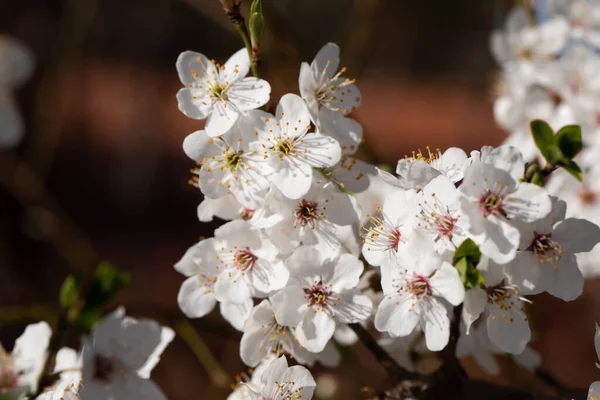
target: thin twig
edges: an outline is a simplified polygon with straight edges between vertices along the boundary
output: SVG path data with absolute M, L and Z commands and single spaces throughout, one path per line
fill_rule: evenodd
M 213 384 L 220 388 L 225 388 L 234 381 L 231 378 L 213 355 L 207 345 L 190 322 L 186 319 L 182 319 L 174 323 L 173 328 L 178 334 L 185 341 L 196 356 L 201 365 L 205 368 Z
M 419 378 L 418 374 L 409 371 L 401 366 L 385 351 L 362 325 L 357 323 L 348 325 L 355 332 L 359 339 L 369 351 L 373 354 L 375 358 L 383 367 L 391 378 L 396 382 L 400 382 L 404 380 Z
M 572 398 L 576 393 L 580 393 L 587 389 L 580 389 L 569 387 L 565 385 L 560 382 L 551 374 L 546 370 L 542 368 L 535 369 L 534 375 L 540 380 L 547 385 L 553 388 L 557 394 L 566 398 Z
M 254 77 L 259 78 L 258 65 L 260 61 L 260 57 L 258 53 L 258 49 L 254 52 L 252 46 L 248 29 L 245 23 L 244 17 L 241 14 L 239 1 L 234 0 L 223 0 L 221 2 L 226 13 L 229 19 L 234 25 L 241 37 L 248 52 L 249 57 L 251 61 L 250 67 Z

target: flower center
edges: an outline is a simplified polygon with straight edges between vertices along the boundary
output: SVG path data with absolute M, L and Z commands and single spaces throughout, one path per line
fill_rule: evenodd
M 308 201 L 303 199 L 298 203 L 295 213 L 296 223 L 301 225 L 303 227 L 308 224 L 313 229 L 316 221 L 321 217 L 318 214 L 319 211 L 317 202 Z
M 504 216 L 506 215 L 503 208 L 503 196 L 488 189 L 484 194 L 482 194 L 478 201 L 479 207 L 483 214 L 487 217 L 491 215 L 498 216 Z
M 398 247 L 401 240 L 401 233 L 399 228 L 397 227 L 390 233 L 389 238 L 389 248 L 395 252 L 399 251 L 398 250 Z
M 232 152 L 234 151 L 227 153 L 225 157 L 225 167 L 229 169 L 233 172 L 237 169 L 238 165 L 242 164 L 243 160 L 242 159 L 243 152 L 242 151 Z
M 413 279 L 408 283 L 408 288 L 409 292 L 419 299 L 428 296 L 432 294 L 430 283 L 428 278 L 420 275 L 415 275 Z
M 237 251 L 234 256 L 234 263 L 236 268 L 240 270 L 245 271 L 254 267 L 258 258 L 248 249 L 245 249 Z
M 255 212 L 255 210 L 252 210 L 244 207 L 241 213 L 241 217 L 242 219 L 247 221 L 251 220 Z
M 413 150 L 411 156 L 405 155 L 404 158 L 409 162 L 418 160 L 426 162 L 428 164 L 430 164 L 441 157 L 441 151 L 438 147 L 433 153 L 431 150 L 430 146 L 426 146 L 426 153 L 424 155 L 420 148 L 416 151 Z
M 552 234 L 540 234 L 536 233 L 534 237 L 528 250 L 533 251 L 537 257 L 540 263 L 544 262 L 548 262 L 559 261 L 561 257 L 562 253 L 562 248 L 559 243 L 552 240 Z
M 0 393 L 16 388 L 18 385 L 19 378 L 19 374 L 15 371 L 12 364 L 12 360 L 10 355 L 6 357 L 2 357 L 2 360 L 0 360 Z
M 455 229 L 456 219 L 450 215 L 444 215 L 442 216 L 438 216 L 437 221 L 437 231 L 440 236 L 445 237 L 451 237 Z
M 316 306 L 322 308 L 326 306 L 330 297 L 333 293 L 320 281 L 309 288 L 303 288 L 304 293 L 304 297 L 308 302 L 308 307 Z
M 218 99 L 226 100 L 227 98 L 226 88 L 218 84 L 215 84 L 211 89 L 210 93 L 210 97 L 214 100 L 220 100 Z
M 94 379 L 107 383 L 111 382 L 113 376 L 116 371 L 115 364 L 114 360 L 110 357 L 107 357 L 96 353 L 94 360 Z
M 279 141 L 276 147 L 276 150 L 281 153 L 281 154 L 286 155 L 290 154 L 292 151 L 294 146 L 293 145 L 289 140 L 285 139 L 286 140 Z
M 362 225 L 360 228 L 366 232 L 360 234 L 363 239 L 363 243 L 368 243 L 367 251 L 392 251 L 397 252 L 400 244 L 402 241 L 401 227 L 389 220 L 383 212 L 381 207 L 377 207 L 378 215 L 371 216 L 370 226 L 366 226 Z
M 353 84 L 357 81 L 354 79 L 343 78 L 343 74 L 347 71 L 347 67 L 342 67 L 332 78 L 328 78 L 318 87 L 314 91 L 317 101 L 322 104 L 335 111 L 340 111 L 341 107 L 334 107 L 328 103 L 337 101 L 343 102 L 343 98 L 346 94 L 344 88 L 349 85 Z M 351 110 L 345 109 L 343 110 L 344 114 L 348 114 L 349 112 L 354 111 L 354 105 Z M 322 71 L 326 72 L 330 64 L 330 60 L 328 60 L 327 64 Z
M 579 195 L 580 200 L 584 205 L 588 206 L 592 206 L 596 204 L 597 202 L 597 196 L 595 192 L 586 187 L 585 187 L 580 190 Z

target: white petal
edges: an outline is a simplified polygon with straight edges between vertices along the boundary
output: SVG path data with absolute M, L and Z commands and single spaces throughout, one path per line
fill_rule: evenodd
M 176 66 L 179 77 L 182 84 L 187 85 L 196 81 L 195 73 L 201 81 L 206 77 L 210 77 L 213 80 L 216 75 L 216 68 L 208 58 L 202 54 L 190 51 L 185 51 L 180 54 L 176 62 Z
M 327 312 L 319 311 L 308 311 L 297 327 L 296 332 L 299 342 L 303 346 L 309 351 L 316 353 L 321 352 L 335 331 L 335 321 Z
M 244 78 L 248 74 L 250 66 L 250 58 L 247 49 L 244 47 L 232 55 L 223 66 L 223 68 L 219 70 L 219 80 L 221 84 L 224 84 L 236 82 Z
M 289 278 L 289 272 L 281 260 L 270 262 L 259 258 L 251 273 L 251 276 L 253 287 L 257 290 L 264 293 L 269 293 L 273 291 L 278 290 L 285 286 Z
M 340 50 L 336 43 L 326 43 L 319 51 L 311 64 L 311 68 L 315 77 L 322 82 L 327 78 L 332 78 L 337 71 L 339 66 L 339 60 Z
M 423 309 L 426 314 L 424 326 L 422 321 L 421 325 L 425 334 L 427 348 L 432 351 L 440 351 L 446 346 L 449 340 L 450 330 L 450 322 L 447 309 L 442 303 L 434 298 L 431 298 L 427 303 L 427 308 L 423 307 Z
M 583 293 L 584 281 L 582 273 L 577 264 L 576 255 L 563 253 L 559 262 L 554 266 L 550 263 L 545 263 L 540 266 L 548 269 L 547 273 L 551 275 L 551 280 L 547 289 L 548 293 L 565 301 L 571 301 L 576 299 Z
M 462 303 L 465 297 L 465 292 L 464 287 L 457 270 L 451 264 L 444 262 L 439 270 L 436 271 L 430 282 L 434 294 L 444 298 L 453 305 L 457 306 Z
M 286 133 L 288 137 L 293 137 L 301 135 L 306 132 L 311 121 L 308 109 L 301 97 L 294 94 L 286 94 L 281 98 L 276 111 L 276 118 L 280 125 L 282 132 Z M 294 126 L 297 130 L 293 130 Z
M 590 252 L 600 241 L 600 228 L 595 224 L 589 221 L 582 219 L 569 218 L 560 223 L 556 228 L 553 234 L 553 238 L 562 246 L 563 250 L 571 253 Z
M 270 98 L 271 88 L 268 82 L 259 78 L 248 77 L 239 82 L 235 83 L 227 92 L 227 100 L 234 104 L 236 109 L 242 112 L 252 110 L 260 107 L 267 103 Z
M 415 328 L 419 322 L 419 315 L 413 309 L 413 304 L 412 300 L 405 297 L 397 296 L 385 296 L 378 308 L 374 322 L 376 329 L 382 332 L 388 332 L 394 336 L 408 336 Z
M 485 220 L 487 239 L 482 243 L 478 243 L 482 254 L 486 255 L 499 264 L 504 264 L 514 259 L 520 239 L 520 235 L 518 229 L 502 219 L 490 216 Z
M 316 383 L 308 369 L 302 366 L 291 366 L 284 374 L 282 378 L 282 382 L 293 382 L 291 387 L 285 387 L 294 393 L 298 389 L 298 399 L 312 399 L 314 391 L 316 387 Z
M 588 399 L 593 400 L 600 398 L 600 380 L 596 382 L 592 383 L 589 389 L 588 394 Z
M 219 100 L 214 102 L 214 104 L 208 117 L 205 127 L 206 132 L 210 137 L 214 137 L 222 135 L 228 132 L 234 124 L 240 115 L 240 113 L 229 101 Z
M 282 325 L 293 327 L 297 326 L 301 321 L 305 313 L 312 313 L 312 311 L 307 308 L 307 301 L 305 300 L 303 291 L 301 286 L 289 285 L 274 294 L 271 298 L 271 302 L 278 323 Z
M 339 143 L 334 139 L 330 137 L 315 133 L 310 133 L 303 137 L 302 142 L 298 146 L 299 157 L 302 161 L 315 168 L 323 168 L 332 167 L 340 161 L 341 157 L 341 149 Z
M 315 94 L 315 90 L 319 87 L 317 82 L 310 66 L 304 61 L 301 65 L 299 77 L 299 85 L 300 93 L 302 97 L 307 104 L 312 121 L 316 123 L 318 119 L 319 108 L 319 104 L 317 100 Z
M 307 164 L 300 162 L 292 162 L 284 159 L 285 163 L 277 171 L 271 175 L 272 182 L 281 192 L 286 197 L 292 199 L 299 199 L 309 191 L 312 181 L 313 172 L 311 167 Z
M 372 306 L 372 300 L 367 296 L 362 294 L 357 290 L 351 290 L 343 293 L 339 296 L 340 300 L 335 303 L 335 314 L 334 316 L 337 321 L 343 323 L 356 323 L 365 321 L 371 316 Z
M 219 274 L 218 278 L 214 286 L 214 294 L 216 299 L 221 302 L 242 303 L 252 297 L 251 283 L 243 271 L 233 268 L 228 268 Z
M 11 88 L 15 88 L 20 86 L 31 77 L 34 69 L 34 55 L 21 41 L 6 35 L 0 35 L 0 86 Z
M 527 183 L 520 183 L 517 190 L 509 196 L 506 202 L 507 206 L 505 210 L 509 218 L 515 218 L 527 222 L 531 222 L 546 217 L 552 209 L 552 203 L 545 189 L 533 184 Z
M 204 130 L 199 130 L 201 131 L 196 131 L 188 135 L 184 140 L 183 145 L 183 149 L 187 156 L 193 160 L 201 162 L 206 158 L 210 157 L 213 154 L 210 154 L 209 149 L 212 145 L 212 142 Z
M 197 276 L 192 276 L 184 281 L 178 294 L 178 303 L 181 310 L 190 318 L 199 318 L 204 316 L 211 312 L 215 305 L 216 301 L 212 289 L 204 285 Z
M 363 263 L 357 258 L 349 254 L 341 254 L 337 260 L 327 263 L 323 267 L 323 273 L 328 275 L 326 282 L 332 285 L 331 288 L 334 292 L 340 292 L 344 290 L 348 290 L 354 288 L 358 285 L 360 277 L 364 269 Z
M 472 289 L 468 290 L 465 294 L 464 304 L 462 314 L 462 319 L 465 324 L 466 328 L 466 333 L 469 334 L 470 328 L 472 323 L 476 321 L 485 309 L 487 302 L 487 295 L 485 291 L 479 287 L 473 287 Z
M 137 371 L 139 376 L 148 379 L 152 370 L 157 364 L 160 360 L 160 356 L 168 345 L 173 340 L 175 336 L 175 332 L 171 328 L 167 327 L 162 327 L 161 330 L 160 342 L 149 357 L 146 363 Z
M 206 96 L 198 96 L 197 90 L 192 88 L 184 88 L 179 90 L 176 96 L 179 110 L 185 115 L 190 118 L 197 119 L 204 119 L 208 117 L 213 109 L 212 101 Z
M 531 338 L 531 331 L 527 320 L 524 313 L 514 308 L 519 305 L 514 304 L 510 310 L 506 311 L 502 311 L 495 305 L 491 308 L 490 313 L 487 319 L 487 328 L 490 339 L 500 350 L 512 354 L 519 354 L 523 352 L 527 344 Z
M 32 391 L 37 388 L 37 380 L 42 370 L 46 360 L 48 347 L 52 332 L 50 326 L 45 322 L 39 322 L 39 323 L 28 325 L 22 335 L 16 341 L 12 353 L 15 371 L 22 371 L 20 378 L 22 385 L 28 385 Z
M 233 327 L 239 331 L 243 331 L 244 324 L 248 319 L 253 307 L 253 303 L 252 299 L 248 299 L 244 302 L 239 304 L 235 303 L 221 302 L 220 305 L 220 311 L 225 320 L 227 320 Z

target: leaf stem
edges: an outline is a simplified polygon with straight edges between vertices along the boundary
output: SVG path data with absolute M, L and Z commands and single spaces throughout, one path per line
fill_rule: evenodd
M 234 2 L 222 1 L 223 7 L 229 19 L 234 25 L 241 37 L 248 52 L 249 57 L 251 61 L 250 67 L 254 77 L 259 78 L 259 72 L 258 70 L 260 62 L 260 57 L 258 49 L 253 49 L 250 38 L 249 32 L 243 16 L 241 15 L 239 2 L 233 1 Z

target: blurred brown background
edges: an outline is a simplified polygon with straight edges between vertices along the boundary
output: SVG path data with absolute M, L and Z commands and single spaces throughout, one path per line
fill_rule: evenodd
M 16 94 L 27 122 L 26 138 L 14 154 L 0 153 L 9 166 L 19 157 L 27 167 L 0 170 L 3 186 L 0 190 L 0 306 L 52 303 L 62 280 L 71 269 L 92 268 L 96 259 L 105 259 L 132 273 L 134 280 L 118 299 L 134 316 L 150 316 L 166 323 L 180 317 L 175 298 L 183 278 L 171 267 L 200 235 L 209 236 L 217 224 L 200 224 L 195 217 L 201 194 L 187 183 L 191 164 L 180 148 L 185 135 L 202 127 L 203 123 L 185 118 L 178 110 L 175 95 L 180 86 L 174 66 L 178 53 L 190 49 L 223 61 L 243 44 L 216 0 L 0 0 L 0 31 L 18 37 L 32 49 L 38 61 L 34 78 Z M 487 48 L 490 30 L 499 26 L 510 2 L 469 0 L 263 0 L 268 27 L 264 44 L 262 75 L 271 82 L 273 102 L 286 92 L 296 92 L 300 61 L 310 61 L 324 43 L 335 40 L 340 46 L 349 77 L 357 77 L 364 101 L 355 116 L 364 126 L 366 139 L 378 160 L 392 163 L 409 151 L 427 145 L 443 148 L 456 146 L 471 150 L 486 144 L 499 144 L 505 136 L 493 122 L 490 92 L 496 68 Z M 568 385 L 585 387 L 599 376 L 594 368 L 593 325 L 599 306 L 591 283 L 581 300 L 568 304 L 542 297 L 534 306 L 535 347 L 543 353 L 549 370 Z M 213 386 L 206 371 L 179 337 L 167 350 L 153 375 L 171 399 L 222 399 L 230 392 Z M 366 386 L 384 390 L 388 382 L 383 371 L 359 344 L 346 350 L 342 367 L 333 371 L 315 368 L 315 377 L 328 372 L 339 384 L 334 399 L 360 398 L 359 388 Z M 245 369 L 238 356 L 239 333 L 234 331 L 216 312 L 193 323 L 225 370 L 231 377 Z M 533 386 L 531 377 L 507 364 L 501 381 Z M 23 324 L 3 324 L 0 335 L 9 344 L 22 329 Z M 474 376 L 483 376 L 474 366 L 469 367 Z

